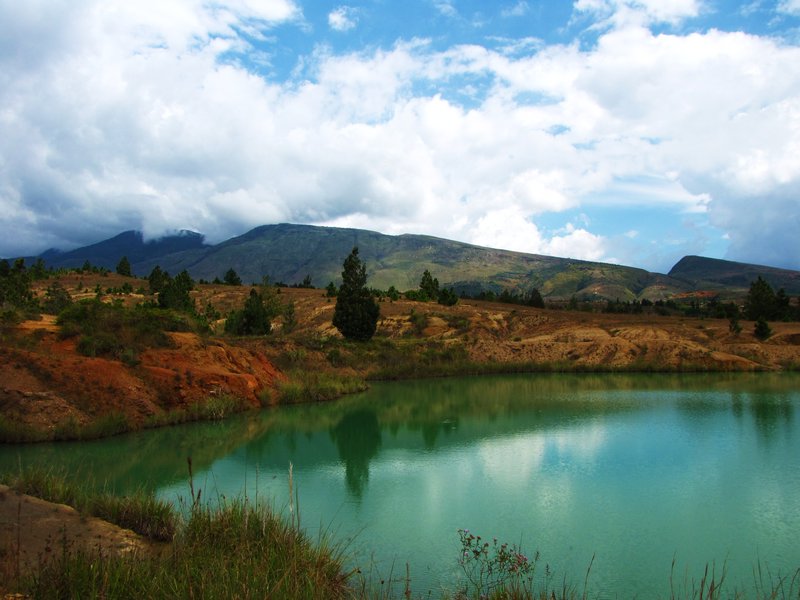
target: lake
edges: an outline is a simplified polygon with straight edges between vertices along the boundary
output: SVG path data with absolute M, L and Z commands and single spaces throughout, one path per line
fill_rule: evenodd
M 532 374 L 374 384 L 368 392 L 323 405 L 287 407 L 213 423 L 195 424 L 132 434 L 95 442 L 0 447 L 0 469 L 40 466 L 62 469 L 92 485 L 103 485 L 121 492 L 143 486 L 170 500 L 189 497 L 187 457 L 192 456 L 195 487 L 212 500 L 244 494 L 289 511 L 288 473 L 291 464 L 302 526 L 314 536 L 322 529 L 347 544 L 354 561 L 378 580 L 405 575 L 407 563 L 415 593 L 451 589 L 460 574 L 458 528 L 521 546 L 529 556 L 540 551 L 537 573 L 560 585 L 564 577 L 582 591 L 587 568 L 589 597 L 670 597 L 670 576 L 677 592 L 699 583 L 706 565 L 727 573 L 726 584 L 750 591 L 759 564 L 765 577 L 792 574 L 800 563 L 800 374 L 672 375 L 560 375 Z

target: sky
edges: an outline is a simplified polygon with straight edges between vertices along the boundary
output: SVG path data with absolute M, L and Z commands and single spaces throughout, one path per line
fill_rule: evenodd
M 34 255 L 52 247 L 67 251 L 136 228 L 149 239 L 184 230 L 199 231 L 215 244 L 262 224 L 285 222 L 363 228 L 388 234 L 417 233 L 525 252 L 625 264 L 663 273 L 689 253 L 800 270 L 800 0 L 362 0 L 339 3 L 319 0 L 0 0 L 0 256 Z

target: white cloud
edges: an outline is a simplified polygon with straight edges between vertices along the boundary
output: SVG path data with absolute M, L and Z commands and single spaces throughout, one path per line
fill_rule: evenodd
M 519 0 L 516 4 L 506 7 L 501 10 L 501 16 L 508 18 L 511 17 L 519 17 L 523 16 L 529 12 L 530 8 L 528 2 L 524 0 Z
M 778 5 L 777 10 L 784 13 L 792 15 L 800 15 L 800 0 L 781 0 Z
M 331 28 L 337 31 L 344 32 L 353 29 L 357 24 L 357 14 L 354 8 L 347 6 L 340 6 L 329 13 L 328 18 L 328 23 Z
M 622 26 L 633 24 L 662 23 L 676 24 L 688 18 L 699 16 L 703 4 L 702 0 L 576 0 L 572 6 L 577 13 L 587 13 L 609 25 Z
M 0 19 L 9 35 L 0 36 L 0 207 L 3 215 L 0 255 L 91 242 L 126 228 L 143 227 L 149 236 L 185 227 L 200 231 L 216 242 L 265 222 L 288 221 L 352 225 L 394 233 L 427 233 L 491 246 L 598 260 L 617 254 L 610 235 L 600 235 L 585 222 L 551 236 L 535 225 L 538 215 L 574 209 L 639 205 L 703 214 L 730 239 L 731 252 L 741 257 L 800 256 L 796 234 L 800 175 L 800 48 L 762 37 L 714 30 L 686 35 L 653 34 L 639 19 L 607 30 L 590 49 L 577 44 L 533 46 L 510 53 L 472 44 L 438 50 L 422 40 L 400 42 L 394 47 L 338 55 L 328 48 L 303 57 L 302 75 L 285 82 L 260 77 L 234 59 L 279 24 L 300 21 L 299 6 L 289 2 L 177 2 L 86 1 L 81 3 L 0 3 Z M 648 21 L 670 22 L 698 14 L 700 3 L 579 0 L 574 9 L 585 12 L 637 11 Z M 617 236 L 644 245 L 646 236 L 624 237 L 636 224 L 620 222 Z M 438 2 L 441 12 L 456 11 L 453 2 Z M 473 90 L 468 103 L 460 93 Z
M 455 0 L 433 0 L 433 4 L 437 11 L 443 15 L 447 17 L 454 17 L 458 16 L 458 12 L 455 6 Z

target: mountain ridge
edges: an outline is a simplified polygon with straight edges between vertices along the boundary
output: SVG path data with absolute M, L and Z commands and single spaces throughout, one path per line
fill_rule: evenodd
M 658 300 L 700 291 L 713 291 L 724 297 L 739 296 L 746 292 L 751 281 L 760 275 L 777 289 L 782 287 L 790 294 L 800 294 L 800 272 L 765 266 L 694 256 L 683 257 L 667 274 L 655 273 L 636 267 L 502 250 L 420 234 L 388 235 L 369 230 L 282 223 L 262 225 L 217 244 L 206 244 L 202 233 L 186 232 L 145 242 L 140 232 L 131 230 L 94 244 L 66 252 L 48 250 L 39 256 L 51 267 L 79 267 L 87 260 L 94 265 L 113 269 L 123 254 L 128 257 L 134 273 L 146 276 L 156 265 L 173 274 L 185 269 L 194 277 L 210 280 L 222 276 L 230 268 L 235 269 L 245 283 L 260 282 L 263 276 L 289 284 L 299 283 L 308 275 L 317 287 L 340 281 L 342 259 L 356 246 L 367 266 L 371 286 L 385 290 L 392 285 L 401 290 L 416 288 L 423 271 L 427 269 L 445 286 L 454 288 L 456 292 L 474 294 L 483 291 L 525 293 L 535 286 L 545 297 L 562 298 L 629 300 L 642 299 Z

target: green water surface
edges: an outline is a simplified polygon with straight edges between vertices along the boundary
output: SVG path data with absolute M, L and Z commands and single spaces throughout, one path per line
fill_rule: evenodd
M 302 524 L 313 536 L 322 528 L 347 545 L 353 562 L 375 574 L 374 582 L 410 572 L 414 592 L 452 588 L 460 578 L 458 528 L 521 545 L 528 555 L 540 552 L 537 573 L 560 585 L 565 577 L 582 592 L 588 566 L 590 598 L 670 597 L 670 586 L 681 592 L 698 584 L 706 564 L 726 573 L 727 586 L 749 590 L 759 565 L 764 578 L 794 573 L 800 565 L 800 380 L 798 374 L 712 375 L 549 375 L 537 374 L 376 384 L 367 392 L 329 404 L 281 408 L 225 421 L 142 432 L 95 442 L 0 447 L 0 469 L 41 466 L 67 470 L 73 477 L 122 492 L 141 485 L 171 500 L 189 497 L 187 457 L 192 456 L 194 484 L 210 500 L 241 495 L 270 502 L 280 510 L 289 511 L 288 472 L 291 464 Z

